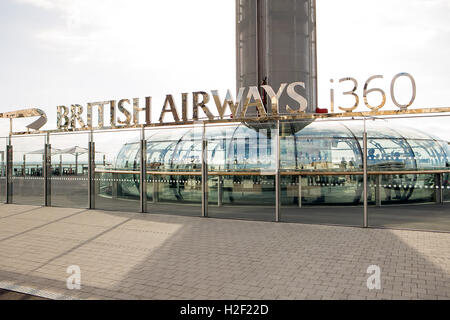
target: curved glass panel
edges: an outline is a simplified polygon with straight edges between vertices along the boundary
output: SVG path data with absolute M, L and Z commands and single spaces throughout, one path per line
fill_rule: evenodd
M 95 168 L 96 190 L 95 207 L 100 209 L 128 211 L 139 211 L 140 155 L 139 130 L 125 130 L 121 131 L 94 132 L 95 150 Z
M 275 210 L 275 180 L 277 148 L 276 143 L 278 136 L 275 122 L 261 123 L 233 124 L 222 126 L 206 126 L 208 173 L 208 188 L 209 216 L 216 217 L 273 221 Z
M 401 117 L 403 118 L 392 118 L 387 121 L 366 121 L 366 124 L 377 122 L 380 129 L 387 133 L 388 127 L 397 134 L 396 138 L 387 136 L 381 139 L 369 137 L 369 148 L 375 148 L 374 156 L 380 155 L 378 159 L 369 158 L 369 169 L 369 196 L 373 205 L 369 207 L 368 226 L 376 226 L 406 228 L 436 230 L 440 230 L 448 228 L 444 222 L 448 220 L 448 209 L 447 204 L 441 204 L 446 198 L 446 175 L 444 171 L 449 169 L 447 161 L 448 155 L 448 143 L 443 141 L 444 136 L 449 136 L 445 126 L 440 126 L 437 120 L 435 129 L 428 129 L 424 132 L 418 128 L 426 128 L 430 123 L 428 118 Z M 443 137 L 439 138 L 429 132 L 435 132 Z
M 352 134 L 343 123 L 335 121 L 327 121 L 301 122 L 297 121 L 293 122 L 281 123 L 281 126 L 285 127 L 284 132 L 289 132 L 296 135 L 297 137 L 312 138 L 320 137 L 333 138 L 355 138 Z
M 441 146 L 436 141 L 432 140 L 417 140 L 409 139 L 408 142 L 413 150 L 414 156 L 414 160 L 416 161 L 418 169 L 437 169 L 446 167 L 446 158 L 443 151 Z
M 395 138 L 400 139 L 405 138 L 398 132 L 397 127 L 395 128 L 391 127 L 388 121 L 382 120 L 366 120 L 366 130 L 368 138 L 382 138 L 393 139 Z M 346 126 L 354 135 L 358 137 L 363 137 L 364 127 L 363 121 L 340 121 L 341 124 Z
M 271 139 L 277 135 L 273 125 L 260 125 L 254 129 L 250 125 L 238 124 L 219 127 L 211 127 L 211 132 L 209 126 L 206 135 L 208 142 L 208 165 L 210 171 L 273 171 L 275 167 L 274 139 Z
M 397 170 L 414 169 L 418 168 L 415 160 L 414 162 L 414 153 L 409 143 L 404 138 L 368 138 L 368 169 L 374 171 Z
M 200 206 L 202 197 L 201 180 L 201 167 L 202 131 L 201 127 L 196 126 L 192 127 L 166 128 L 153 128 L 145 130 L 146 141 L 147 145 L 146 156 L 147 165 L 146 169 L 147 186 L 146 193 L 149 212 L 158 213 L 175 214 L 199 216 L 201 213 Z M 174 208 L 175 204 L 186 204 L 181 208 Z M 140 185 L 136 185 L 137 193 Z
M 362 136 L 364 128 L 363 121 L 293 121 L 280 123 L 279 137 L 280 141 L 281 201 L 284 206 L 311 205 L 362 204 Z M 224 125 L 210 125 L 206 128 L 209 200 L 210 204 L 229 205 L 252 205 L 271 206 L 275 200 L 274 177 L 276 166 L 276 123 L 236 123 Z M 405 170 L 412 171 L 444 169 L 449 167 L 450 151 L 447 143 L 421 131 L 383 121 L 366 120 L 366 126 L 368 134 L 369 203 L 374 205 L 376 196 L 384 204 L 414 202 L 428 202 L 433 200 L 434 174 L 397 173 Z M 146 130 L 147 142 L 148 200 L 172 203 L 201 203 L 201 145 L 202 127 L 175 128 Z M 123 143 L 114 166 L 118 169 L 137 170 L 139 163 L 139 144 L 137 139 Z M 139 193 L 139 180 L 138 176 L 121 182 L 123 194 L 137 197 Z M 398 171 L 387 175 L 385 171 Z M 299 187 L 302 193 L 299 197 Z
M 356 139 L 346 127 L 337 122 L 327 122 L 321 121 L 311 122 L 306 122 L 301 126 L 298 121 L 291 123 L 282 123 L 282 135 L 280 138 L 280 162 L 281 170 L 286 171 L 292 170 L 307 171 L 354 171 L 360 169 L 362 165 L 361 149 Z

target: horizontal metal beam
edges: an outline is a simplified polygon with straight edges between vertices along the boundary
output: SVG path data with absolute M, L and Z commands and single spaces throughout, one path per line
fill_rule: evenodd
M 362 171 L 313 171 L 309 172 L 301 171 L 282 171 L 281 175 L 289 176 L 291 175 L 312 176 L 335 175 L 333 176 L 346 175 L 362 175 L 365 173 Z M 403 171 L 399 170 L 394 171 L 368 171 L 368 175 L 382 175 L 405 174 L 433 174 L 446 173 L 450 173 L 450 170 L 425 170 L 421 171 L 417 170 L 405 170 Z
M 263 123 L 271 121 L 284 121 L 307 120 L 322 119 L 366 117 L 389 116 L 417 115 L 424 114 L 450 113 L 450 107 L 439 107 L 435 108 L 424 108 L 401 110 L 384 110 L 361 112 L 326 113 L 302 113 L 295 115 L 274 115 L 259 117 L 237 118 L 231 118 L 221 119 L 218 117 L 214 119 L 204 119 L 200 120 L 205 124 L 236 123 Z M 198 124 L 198 120 L 190 120 L 186 121 L 163 123 L 139 124 L 128 126 L 124 126 L 112 128 L 111 127 L 93 128 L 87 127 L 83 128 L 59 129 L 52 130 L 16 132 L 10 133 L 13 135 L 24 135 L 49 133 L 68 132 L 76 132 L 101 131 L 114 129 L 115 131 L 124 129 L 162 127 L 166 126 L 168 127 Z
M 332 176 L 355 175 L 363 175 L 363 171 L 350 171 L 346 172 L 340 171 L 306 171 L 281 171 L 279 175 L 286 176 Z M 276 172 L 260 171 L 250 171 L 252 172 L 238 171 L 233 172 L 225 171 L 209 171 L 207 175 L 214 176 L 272 176 L 276 175 Z M 367 175 L 383 175 L 406 174 L 437 174 L 450 173 L 450 170 L 425 170 L 421 171 L 413 170 L 406 170 L 402 171 L 396 170 L 398 171 L 369 171 Z M 154 175 L 178 175 L 197 176 L 201 176 L 202 172 L 178 171 L 147 171 L 147 174 Z M 141 171 L 115 170 L 110 170 L 96 169 L 95 172 L 98 173 L 126 174 L 139 175 Z

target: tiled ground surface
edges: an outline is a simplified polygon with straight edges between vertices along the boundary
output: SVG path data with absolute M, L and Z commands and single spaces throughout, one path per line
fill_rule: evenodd
M 0 286 L 32 288 L 34 294 L 41 292 L 52 293 L 56 297 L 115 299 L 373 299 L 450 299 L 450 234 L 399 230 L 364 229 L 358 228 L 212 219 L 175 216 L 96 211 L 3 204 L 0 208 Z M 67 266 L 78 265 L 81 269 L 81 290 L 66 290 Z M 381 269 L 381 290 L 369 290 L 365 283 L 369 276 L 366 272 L 369 265 L 378 265 Z
M 44 298 L 27 294 L 20 293 L 13 291 L 6 290 L 0 289 L 0 300 L 47 300 Z

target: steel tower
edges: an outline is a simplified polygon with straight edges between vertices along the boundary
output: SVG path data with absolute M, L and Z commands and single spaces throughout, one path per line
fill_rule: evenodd
M 314 112 L 317 106 L 317 84 L 315 0 L 236 0 L 237 82 L 237 88 L 267 84 L 271 85 L 276 93 L 281 83 L 290 83 L 296 81 L 305 82 L 305 89 L 297 89 L 308 101 L 307 112 Z M 280 114 L 286 114 L 285 104 L 293 105 L 288 96 L 284 93 L 279 100 Z M 261 95 L 264 101 L 264 93 L 261 88 Z

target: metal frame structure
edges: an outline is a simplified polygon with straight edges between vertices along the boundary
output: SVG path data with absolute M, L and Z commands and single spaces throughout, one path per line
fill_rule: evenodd
M 52 175 L 51 168 L 51 151 L 50 136 L 51 135 L 47 134 L 46 139 L 46 141 L 44 149 L 43 162 L 44 189 L 44 205 L 47 206 L 51 206 L 51 173 Z
M 202 139 L 201 162 L 201 175 L 202 197 L 202 216 L 204 217 L 208 217 L 208 176 L 207 153 L 207 149 L 206 128 L 204 124 L 202 126 Z
M 158 184 L 156 177 L 166 175 L 172 175 L 201 176 L 202 199 L 201 204 L 201 216 L 208 217 L 208 175 L 219 177 L 218 198 L 217 205 L 222 207 L 222 188 L 223 176 L 253 176 L 261 175 L 261 172 L 250 171 L 246 172 L 208 171 L 207 155 L 208 143 L 206 136 L 206 124 L 211 121 L 198 121 L 198 127 L 202 129 L 201 140 L 201 171 L 179 171 L 181 172 L 147 170 L 147 143 L 145 135 L 145 126 L 141 126 L 140 153 L 140 169 L 130 171 L 95 169 L 95 152 L 94 131 L 89 131 L 88 166 L 88 205 L 89 209 L 95 209 L 95 201 L 97 180 L 96 173 L 126 174 L 139 175 L 140 213 L 147 213 L 147 176 L 152 176 L 156 197 L 152 200 L 157 202 Z M 450 169 L 432 170 L 368 171 L 367 158 L 367 134 L 365 122 L 369 116 L 364 113 L 355 113 L 362 116 L 360 120 L 364 120 L 363 143 L 362 149 L 363 155 L 363 164 L 362 171 L 350 171 L 346 174 L 363 176 L 363 218 L 362 227 L 369 228 L 368 203 L 368 190 L 369 176 L 376 176 L 375 198 L 376 206 L 381 206 L 380 179 L 381 175 L 404 174 L 436 174 L 435 185 L 435 203 L 444 203 L 443 184 L 443 174 L 450 174 Z M 280 119 L 291 118 L 293 117 L 275 117 L 276 121 L 277 135 L 275 142 L 275 164 L 273 173 L 265 173 L 275 177 L 275 204 L 274 221 L 281 222 L 281 176 L 298 176 L 298 207 L 302 208 L 302 191 L 301 176 L 341 176 L 344 172 L 326 171 L 280 171 Z M 51 155 L 50 132 L 46 131 L 46 137 L 43 160 L 44 178 L 44 206 L 51 206 Z M 10 141 L 13 134 L 9 136 L 6 155 L 6 203 L 13 203 L 13 145 Z M 319 114 L 302 116 L 301 119 L 320 118 L 340 118 L 350 113 L 327 115 Z M 408 113 L 404 111 L 388 111 L 387 113 L 393 115 Z M 33 134 L 31 131 L 25 134 Z M 438 109 L 442 111 L 443 107 Z
M 364 205 L 363 214 L 363 227 L 366 228 L 368 227 L 368 202 L 367 195 L 368 191 L 367 184 L 368 178 L 367 157 L 367 137 L 366 124 L 366 120 L 364 117 L 363 145 L 363 207 Z
M 396 110 L 383 110 L 355 112 L 329 113 L 302 113 L 287 115 L 271 115 L 258 117 L 232 118 L 225 118 L 215 117 L 211 119 L 205 118 L 197 120 L 190 120 L 165 123 L 166 122 L 158 123 L 142 124 L 119 126 L 112 128 L 109 127 L 95 128 L 97 132 L 112 130 L 110 129 L 118 130 L 144 128 L 163 127 L 176 127 L 186 125 L 194 125 L 199 123 L 208 124 L 221 124 L 241 122 L 248 123 L 265 123 L 273 121 L 286 121 L 326 119 L 343 119 L 347 118 L 352 119 L 358 118 L 361 120 L 365 118 L 382 117 L 387 120 L 392 116 L 395 118 L 399 116 L 416 116 L 421 114 L 430 116 L 431 117 L 441 113 L 450 113 L 450 107 L 436 107 L 434 108 L 400 109 Z M 88 127 L 82 128 L 61 129 L 49 130 L 41 130 L 17 132 L 11 132 L 10 135 L 18 136 L 25 135 L 38 135 L 40 134 L 68 132 L 90 132 L 95 129 Z
M 95 143 L 93 139 L 93 134 L 92 130 L 89 134 L 88 160 L 88 205 L 89 209 L 95 209 L 95 193 L 96 189 L 95 168 Z
M 9 204 L 13 203 L 13 183 L 12 179 L 13 163 L 13 147 L 11 143 L 11 136 L 9 136 L 8 140 L 8 144 L 6 147 L 6 203 Z
M 277 121 L 277 129 L 276 144 L 275 171 L 275 221 L 278 222 L 280 221 L 281 194 L 280 175 L 280 123 L 281 122 Z
M 145 138 L 145 130 L 143 129 L 141 130 L 140 151 L 140 206 L 140 212 L 142 213 L 146 213 L 147 211 L 147 197 L 146 193 L 147 187 L 147 177 L 146 168 L 147 164 L 146 159 L 147 142 Z

